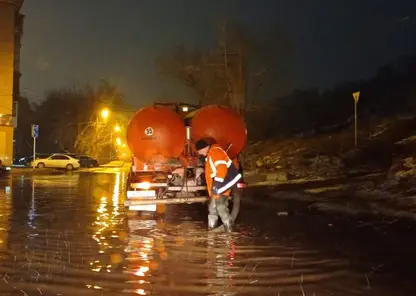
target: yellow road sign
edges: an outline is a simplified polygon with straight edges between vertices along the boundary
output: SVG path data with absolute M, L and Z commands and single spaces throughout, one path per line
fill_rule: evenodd
M 355 92 L 352 94 L 355 102 L 357 103 L 359 101 L 360 91 L 356 91 L 358 92 Z

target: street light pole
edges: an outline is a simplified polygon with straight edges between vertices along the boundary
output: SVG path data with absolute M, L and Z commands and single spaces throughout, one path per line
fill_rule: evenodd
M 121 129 L 121 128 L 117 123 L 114 127 L 114 128 L 111 133 L 110 151 L 110 162 L 112 158 L 113 146 L 113 135 L 115 131 L 116 135 Z
M 93 145 L 93 156 L 94 158 L 98 158 L 98 142 L 97 144 L 98 140 L 99 122 L 99 115 L 97 115 L 95 125 L 95 129 Z
M 36 137 L 33 137 L 33 169 L 35 169 L 36 152 Z
M 113 132 L 111 132 L 110 135 L 110 161 L 112 161 L 112 157 L 113 143 Z
M 357 121 L 357 102 L 354 102 L 354 114 L 355 130 L 355 146 L 357 146 L 358 142 L 357 135 L 357 131 L 358 127 L 356 126 L 358 126 Z
M 108 108 L 102 108 L 98 115 L 97 113 L 96 123 L 96 127 L 94 139 L 94 158 L 95 156 L 98 160 L 99 155 L 98 142 L 98 136 L 100 121 L 100 116 L 104 123 L 105 122 L 106 122 L 110 115 L 110 111 Z

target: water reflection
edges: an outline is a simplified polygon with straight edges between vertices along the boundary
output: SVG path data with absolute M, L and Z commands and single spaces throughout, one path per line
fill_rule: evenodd
M 263 227 L 258 217 L 265 214 L 255 209 L 243 208 L 238 229 L 245 234 L 229 235 L 208 233 L 204 221 L 206 209 L 199 210 L 198 206 L 179 205 L 167 207 L 163 218 L 140 216 L 126 212 L 124 207 L 125 175 L 120 173 L 77 176 L 63 176 L 50 182 L 43 176 L 0 183 L 0 273 L 4 281 L 0 281 L 0 295 L 120 295 L 125 294 L 148 295 L 237 295 L 302 295 L 302 290 L 307 295 L 411 295 L 386 291 L 386 284 L 380 289 L 371 279 L 372 289 L 368 290 L 365 274 L 353 270 L 349 261 L 345 257 L 332 254 L 326 250 L 310 243 L 306 237 L 293 236 L 294 233 L 302 232 L 314 222 L 306 223 L 300 219 L 281 218 L 269 215 Z M 320 237 L 313 238 L 326 241 L 325 233 Z M 283 225 L 297 227 L 289 227 L 285 230 Z M 271 230 L 265 230 L 267 224 Z
M 123 255 L 120 248 L 126 235 L 123 229 L 124 213 L 120 213 L 119 209 L 120 205 L 123 201 L 121 194 L 124 188 L 124 173 L 116 172 L 113 183 L 111 184 L 112 175 L 97 175 L 98 180 L 92 189 L 93 193 L 93 198 L 99 199 L 98 206 L 96 210 L 95 220 L 92 226 L 93 232 L 92 239 L 97 243 L 99 256 L 94 260 L 90 261 L 91 270 L 95 272 L 105 272 L 109 273 L 119 268 L 123 260 Z M 107 190 L 112 184 L 111 192 Z
M 11 197 L 12 189 L 12 183 L 10 179 L 0 185 L 0 243 L 0 251 L 4 253 L 7 249 L 8 241 L 8 232 L 10 228 L 11 224 L 10 220 L 12 215 L 12 201 Z
M 36 227 L 34 223 L 34 220 L 36 216 L 35 199 L 35 179 L 32 179 L 31 190 L 31 199 L 30 206 L 28 214 L 28 224 L 32 229 L 36 229 Z
M 152 271 L 156 271 L 159 265 L 156 261 L 154 254 L 154 250 L 156 243 L 154 237 L 150 236 L 151 230 L 157 228 L 157 221 L 151 218 L 138 216 L 136 217 L 130 217 L 128 220 L 129 235 L 128 236 L 128 243 L 125 249 L 126 259 L 128 266 L 125 272 L 131 277 L 127 283 L 133 285 L 133 288 L 124 290 L 124 291 L 141 295 L 147 295 L 148 291 L 151 287 L 152 282 L 148 279 L 152 277 Z
M 39 188 L 45 188 L 45 187 L 58 189 L 65 188 L 78 188 L 80 181 L 80 175 L 75 173 L 68 173 L 64 176 L 60 175 L 32 175 L 31 179 L 38 189 Z M 23 183 L 23 177 L 21 180 L 22 180 Z
M 232 236 L 220 235 L 211 233 L 207 233 L 207 264 L 213 272 L 209 273 L 207 280 L 207 289 L 211 292 L 221 293 L 221 295 L 235 295 L 235 292 L 232 292 L 234 286 L 233 283 L 233 261 L 235 260 L 236 252 L 236 241 Z

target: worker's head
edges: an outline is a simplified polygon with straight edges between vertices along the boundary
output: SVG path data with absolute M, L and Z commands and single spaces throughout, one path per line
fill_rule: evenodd
M 208 152 L 210 145 L 208 141 L 204 139 L 200 139 L 195 143 L 195 147 L 197 151 L 198 154 L 206 156 Z

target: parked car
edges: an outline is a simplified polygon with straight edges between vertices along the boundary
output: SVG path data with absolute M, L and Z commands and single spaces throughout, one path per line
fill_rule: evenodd
M 33 160 L 33 154 L 32 156 L 22 157 L 14 160 L 14 165 L 20 166 L 24 166 L 29 167 L 31 164 Z M 43 158 L 41 159 L 47 158 L 53 154 L 40 153 L 36 153 L 36 159 Z
M 94 167 L 98 167 L 99 165 L 98 161 L 95 159 L 86 155 L 72 154 L 66 154 L 68 155 L 79 160 L 80 162 L 81 167 L 86 167 L 90 168 Z
M 49 157 L 37 159 L 31 164 L 38 168 L 64 168 L 68 170 L 71 170 L 76 169 L 80 167 L 80 161 L 77 159 L 66 154 L 54 154 Z
M 11 168 L 8 166 L 3 166 L 1 159 L 0 162 L 0 177 L 5 177 L 3 176 L 7 175 Z

